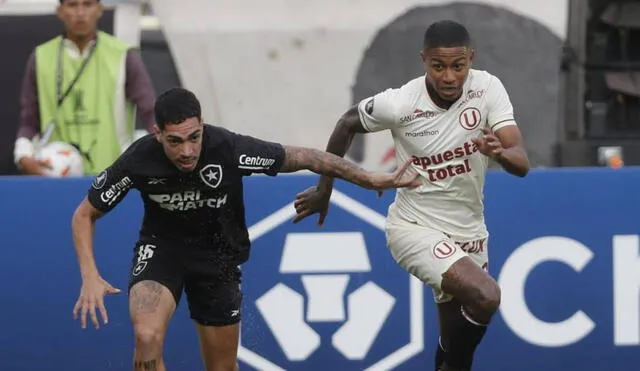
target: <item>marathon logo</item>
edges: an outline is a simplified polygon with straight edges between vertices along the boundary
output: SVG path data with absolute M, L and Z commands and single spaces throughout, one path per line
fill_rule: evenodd
M 203 198 L 200 191 L 187 191 L 168 194 L 150 194 L 149 198 L 157 203 L 160 207 L 170 211 L 184 211 L 195 210 L 207 207 L 210 208 L 218 209 L 225 205 L 227 201 L 227 194 L 221 197 L 215 198 Z
M 404 133 L 405 137 L 417 137 L 432 136 L 436 136 L 440 135 L 439 130 L 431 130 L 427 129 L 419 132 L 410 132 Z
M 105 191 L 100 194 L 100 198 L 102 202 L 103 202 L 108 206 L 110 206 L 116 202 L 120 197 L 124 193 L 134 184 L 129 177 L 125 177 L 121 179 L 121 180 L 114 184 Z
M 421 157 L 413 156 L 413 164 L 427 171 L 428 177 L 430 181 L 434 182 L 446 179 L 447 178 L 469 173 L 472 171 L 470 164 L 470 159 L 464 159 L 463 163 L 451 164 L 445 167 L 441 166 L 443 164 L 452 160 L 470 156 L 478 152 L 478 146 L 472 143 L 467 142 L 463 145 L 451 150 L 445 151 L 445 152 L 429 156 Z M 437 169 L 432 169 L 429 167 L 440 167 Z
M 239 158 L 239 164 L 238 168 L 242 169 L 255 170 L 269 169 L 275 162 L 275 159 L 267 158 L 263 158 L 259 156 L 249 156 L 243 153 Z

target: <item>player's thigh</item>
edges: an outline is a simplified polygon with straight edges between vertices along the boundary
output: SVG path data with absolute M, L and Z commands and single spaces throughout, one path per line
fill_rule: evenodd
M 482 238 L 474 241 L 460 242 L 456 241 L 456 247 L 465 252 L 469 258 L 462 261 L 454 267 L 449 267 L 451 272 L 444 274 L 442 286 L 447 287 L 447 289 L 441 289 L 433 292 L 437 303 L 445 303 L 451 300 L 455 295 L 459 295 L 459 291 L 462 290 L 468 291 L 476 286 L 469 286 L 466 282 L 470 281 L 479 283 L 484 283 L 484 285 L 492 285 L 496 282 L 487 275 L 481 274 L 479 270 L 471 264 L 469 264 L 469 259 L 479 268 L 487 273 L 489 268 L 488 238 Z M 471 271 L 471 275 L 476 278 L 465 280 L 466 272 L 462 277 L 451 274 L 460 270 L 464 271 Z M 448 277 L 445 281 L 444 277 Z
M 441 232 L 420 226 L 407 223 L 389 223 L 386 228 L 387 243 L 394 260 L 403 268 L 429 286 L 436 292 L 441 291 L 442 276 L 454 263 L 463 258 L 467 257 L 466 253 L 458 247 L 448 236 Z
M 169 322 L 175 310 L 176 304 L 174 297 L 169 288 L 156 281 L 150 280 L 146 280 L 135 283 L 130 289 L 129 306 L 130 315 L 137 343 L 143 343 L 151 345 L 160 345 L 165 337 Z
M 135 249 L 131 267 L 129 286 L 129 310 L 137 341 L 148 342 L 157 342 L 163 339 L 170 319 L 179 301 L 183 286 L 182 269 L 174 249 L 169 245 L 156 240 L 151 241 L 147 240 L 138 242 Z
M 476 262 L 472 257 L 466 257 L 456 262 L 443 274 L 442 287 L 443 292 L 453 297 L 465 307 L 475 319 L 484 322 L 488 322 L 499 306 L 501 297 L 500 289 L 497 283 L 482 267 L 485 264 L 478 258 Z
M 196 274 L 188 275 L 185 282 L 185 289 L 191 318 L 195 321 L 200 339 L 202 356 L 207 366 L 207 371 L 232 370 L 236 367 L 236 362 L 239 338 L 239 325 L 241 318 L 242 294 L 240 290 L 240 270 L 235 266 L 222 272 L 218 271 L 206 274 L 201 270 Z

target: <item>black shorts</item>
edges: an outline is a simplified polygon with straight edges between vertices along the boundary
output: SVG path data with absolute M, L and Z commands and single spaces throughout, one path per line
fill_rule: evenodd
M 223 326 L 236 324 L 241 320 L 241 314 L 242 294 L 240 290 L 241 273 L 237 264 L 221 261 L 211 249 L 182 245 L 154 239 L 139 240 L 135 247 L 132 262 L 128 291 L 138 282 L 148 280 L 157 282 L 168 288 L 173 295 L 177 306 L 180 301 L 183 288 L 186 294 L 191 318 L 201 325 L 208 326 Z

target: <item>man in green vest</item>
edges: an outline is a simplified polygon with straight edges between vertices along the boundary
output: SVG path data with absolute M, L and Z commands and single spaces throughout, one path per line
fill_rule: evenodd
M 21 119 L 14 152 L 15 164 L 26 174 L 45 175 L 46 164 L 36 160 L 37 149 L 44 142 L 66 142 L 76 147 L 82 155 L 86 174 L 97 174 L 114 161 L 134 140 L 136 110 L 148 129 L 154 126 L 153 106 L 155 99 L 155 92 L 148 73 L 138 53 L 127 44 L 104 32 L 97 30 L 97 24 L 104 10 L 100 0 L 61 0 L 56 12 L 66 28 L 64 34 L 37 46 L 28 61 L 21 94 Z

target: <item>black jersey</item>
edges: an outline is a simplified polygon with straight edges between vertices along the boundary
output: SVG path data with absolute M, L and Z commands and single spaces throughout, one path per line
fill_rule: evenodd
M 249 239 L 245 220 L 242 177 L 254 173 L 262 173 L 274 176 L 282 166 L 285 158 L 285 151 L 282 145 L 234 133 L 219 127 L 204 125 L 202 151 L 196 168 L 191 172 L 181 172 L 167 158 L 160 143 L 151 135 L 142 138 L 134 143 L 108 168 L 95 178 L 88 192 L 88 200 L 99 211 L 108 212 L 122 200 L 130 189 L 139 190 L 144 203 L 144 217 L 140 231 L 141 237 L 164 239 L 188 247 L 204 248 L 217 254 L 216 258 L 229 258 L 243 263 L 248 257 Z

